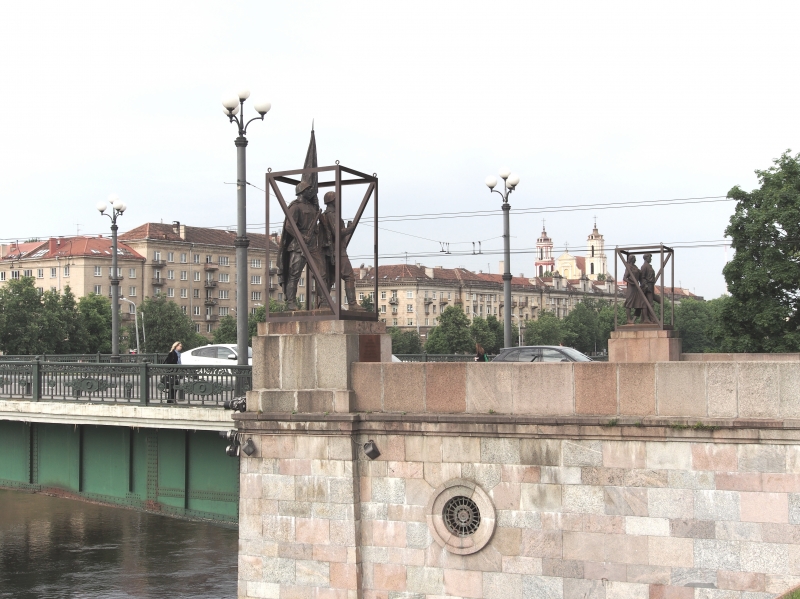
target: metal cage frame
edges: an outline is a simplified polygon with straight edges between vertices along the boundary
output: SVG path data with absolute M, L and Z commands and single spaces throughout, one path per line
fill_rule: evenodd
M 645 300 L 645 304 L 656 322 L 651 324 L 618 325 L 618 312 L 619 294 L 615 292 L 614 307 L 614 320 L 615 330 L 619 330 L 621 326 L 641 327 L 652 328 L 656 327 L 660 330 L 670 330 L 674 328 L 675 319 L 674 312 L 675 307 L 674 296 L 674 249 L 662 244 L 657 245 L 622 248 L 615 248 L 614 280 L 616 286 L 619 282 L 617 266 L 620 260 L 625 267 L 625 274 L 628 270 L 627 260 L 630 255 L 658 254 L 660 258 L 660 268 L 656 273 L 656 282 L 654 286 L 658 287 L 660 282 L 660 296 L 662 300 L 662 308 L 660 312 L 660 319 L 656 319 L 654 309 Z M 669 264 L 671 265 L 670 299 L 671 305 L 670 324 L 664 325 L 665 310 L 663 309 L 665 267 Z M 643 295 L 641 288 L 637 286 L 638 293 Z
M 333 173 L 333 180 L 319 181 L 318 188 L 333 187 L 336 194 L 335 209 L 336 224 L 341 222 L 342 199 L 341 188 L 348 185 L 368 185 L 353 222 L 355 226 L 350 238 L 354 235 L 364 211 L 372 199 L 374 224 L 373 249 L 374 266 L 376 274 L 378 267 L 378 179 L 376 174 L 369 175 L 340 165 L 338 162 L 332 166 L 298 169 L 276 172 L 269 169 L 266 175 L 266 188 L 265 196 L 267 237 L 269 237 L 270 209 L 269 192 L 273 193 L 293 234 L 298 241 L 306 261 L 306 272 L 313 276 L 316 286 L 316 293 L 321 295 L 326 300 L 331 311 L 311 309 L 312 303 L 316 304 L 316 296 L 311 294 L 310 276 L 306 276 L 307 286 L 307 298 L 305 310 L 290 313 L 282 312 L 271 313 L 269 309 L 269 276 L 266 282 L 266 322 L 294 321 L 356 320 L 363 321 L 378 321 L 377 299 L 378 295 L 378 277 L 374 276 L 373 303 L 373 312 L 342 310 L 341 277 L 334 282 L 337 299 L 335 303 L 326 286 L 322 284 L 322 277 L 295 222 L 288 217 L 288 206 L 280 190 L 279 183 L 294 185 L 299 184 L 304 174 L 312 174 Z M 340 229 L 337 225 L 334 236 L 335 262 L 336 273 L 341 273 L 341 258 L 342 242 Z M 308 312 L 301 316 L 296 312 Z

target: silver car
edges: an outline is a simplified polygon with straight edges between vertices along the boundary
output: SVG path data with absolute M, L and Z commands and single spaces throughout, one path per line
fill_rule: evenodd
M 236 365 L 238 361 L 237 347 L 236 344 L 211 344 L 186 351 L 181 354 L 181 364 L 186 365 L 227 366 Z M 248 348 L 248 364 L 252 366 L 252 348 Z
M 582 362 L 593 361 L 589 357 L 578 351 L 572 348 L 560 346 L 525 346 L 519 347 L 504 348 L 492 361 L 497 362 Z

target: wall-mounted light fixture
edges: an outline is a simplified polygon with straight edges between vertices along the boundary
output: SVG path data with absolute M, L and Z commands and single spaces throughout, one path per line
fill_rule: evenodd
M 363 447 L 365 453 L 367 457 L 373 460 L 381 455 L 374 441 L 372 440 L 368 440 Z
M 255 445 L 252 438 L 248 438 L 242 447 L 242 450 L 248 457 L 253 455 L 255 453 L 256 449 Z

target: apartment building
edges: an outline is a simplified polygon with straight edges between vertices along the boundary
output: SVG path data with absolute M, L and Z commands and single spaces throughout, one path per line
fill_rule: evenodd
M 233 231 L 188 226 L 179 222 L 171 224 L 146 223 L 119 236 L 121 241 L 145 258 L 141 290 L 142 296 L 156 296 L 162 294 L 179 305 L 186 314 L 190 315 L 198 332 L 211 335 L 220 318 L 228 315 L 235 316 L 236 300 L 236 259 L 234 242 L 237 234 Z M 249 243 L 247 260 L 248 312 L 254 312 L 271 298 L 281 300 L 276 275 L 277 237 L 248 232 Z M 123 294 L 139 291 L 134 288 L 122 285 Z

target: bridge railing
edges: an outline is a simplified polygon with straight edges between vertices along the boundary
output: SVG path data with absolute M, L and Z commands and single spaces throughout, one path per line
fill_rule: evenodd
M 398 359 L 404 362 L 473 362 L 475 358 L 475 354 L 431 354 L 424 353 L 420 354 L 394 354 Z M 490 362 L 496 355 L 487 355 Z
M 111 363 L 112 354 L 92 353 L 94 354 L 50 354 L 28 355 L 0 355 L 0 361 L 7 362 L 11 361 L 18 362 L 32 362 L 38 360 L 44 362 L 76 362 Z M 166 353 L 145 353 L 141 354 L 119 354 L 119 363 L 136 363 L 145 362 L 157 364 L 163 362 L 167 355 Z
M 130 364 L 111 364 L 84 362 L 45 362 L 35 361 L 0 361 L 0 398 L 36 401 L 56 401 L 109 404 L 133 404 L 153 406 L 222 407 L 224 401 L 235 397 L 252 388 L 252 368 L 248 366 L 195 366 L 150 364 L 145 362 Z

